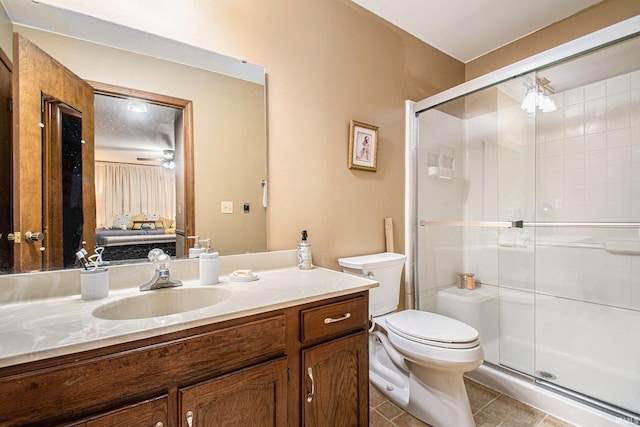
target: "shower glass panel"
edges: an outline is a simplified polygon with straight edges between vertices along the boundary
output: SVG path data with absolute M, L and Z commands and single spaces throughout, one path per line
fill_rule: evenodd
M 532 221 L 535 214 L 535 118 L 522 109 L 522 101 L 528 90 L 535 87 L 535 76 L 531 74 L 514 79 L 449 102 L 419 114 L 419 129 L 417 183 L 417 217 L 428 221 L 418 229 L 417 248 L 418 305 L 420 309 L 439 312 L 467 322 L 479 330 L 485 353 L 485 361 L 533 375 L 534 313 L 534 249 L 523 242 L 533 239 L 530 230 L 496 226 L 495 222 Z M 458 289 L 456 285 L 461 273 L 472 273 L 477 286 L 475 290 Z M 468 308 L 451 308 L 450 300 L 459 301 Z
M 536 196 L 539 222 L 549 223 L 535 228 L 536 255 L 535 364 L 537 378 L 618 407 L 640 414 L 640 227 L 640 198 L 640 39 L 635 38 L 540 71 L 536 74 L 539 81 L 550 81 L 555 91 L 552 97 L 558 107 L 554 113 L 537 115 Z
M 416 130 L 416 190 L 415 282 L 418 308 L 458 318 L 478 329 L 485 352 L 485 362 L 527 375 L 540 385 L 638 419 L 640 401 L 640 36 L 592 51 L 418 112 Z M 458 289 L 459 273 L 474 273 L 475 290 Z M 522 227 L 514 227 L 514 221 L 522 221 Z

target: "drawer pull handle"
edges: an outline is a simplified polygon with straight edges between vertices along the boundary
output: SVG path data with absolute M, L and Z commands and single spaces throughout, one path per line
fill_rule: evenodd
M 193 427 L 193 412 L 189 410 L 189 411 L 186 412 L 186 419 L 188 427 Z
M 312 402 L 314 394 L 315 394 L 315 387 L 313 375 L 312 367 L 308 367 L 307 372 L 307 374 L 311 381 L 311 390 L 307 395 L 307 399 L 306 397 L 307 402 Z
M 329 324 L 346 320 L 350 318 L 351 317 L 351 313 L 347 312 L 342 317 L 336 318 L 325 318 L 324 321 L 325 324 Z

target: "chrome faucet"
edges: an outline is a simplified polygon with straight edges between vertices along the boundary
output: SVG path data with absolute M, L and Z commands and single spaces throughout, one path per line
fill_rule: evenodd
M 148 259 L 155 264 L 155 269 L 154 276 L 147 282 L 139 286 L 140 291 L 144 291 L 165 288 L 182 286 L 182 282 L 178 280 L 174 280 L 170 278 L 170 271 L 169 269 L 170 257 L 161 250 L 162 249 L 154 248 L 148 254 Z

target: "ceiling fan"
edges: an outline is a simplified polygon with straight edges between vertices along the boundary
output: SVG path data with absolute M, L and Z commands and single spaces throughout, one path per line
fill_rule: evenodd
M 137 160 L 140 161 L 157 161 L 161 162 L 161 165 L 166 168 L 172 170 L 175 168 L 175 150 L 164 150 L 161 157 L 150 158 L 138 157 Z

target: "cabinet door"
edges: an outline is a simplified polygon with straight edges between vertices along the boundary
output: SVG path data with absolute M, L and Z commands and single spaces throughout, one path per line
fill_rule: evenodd
M 166 395 L 147 401 L 135 404 L 100 415 L 86 419 L 81 422 L 69 425 L 75 427 L 126 427 L 137 426 L 164 427 L 168 426 L 168 397 Z
M 252 367 L 180 390 L 180 426 L 186 427 L 231 426 L 252 426 L 261 427 L 285 426 L 287 422 L 287 405 L 286 401 L 287 381 L 287 366 L 285 358 Z
M 366 330 L 352 335 L 303 350 L 302 355 L 303 379 L 302 386 L 303 417 L 305 426 L 323 426 L 342 427 L 368 426 L 368 376 L 367 335 Z

